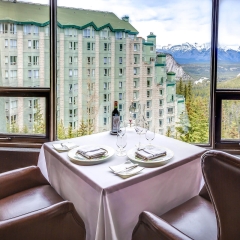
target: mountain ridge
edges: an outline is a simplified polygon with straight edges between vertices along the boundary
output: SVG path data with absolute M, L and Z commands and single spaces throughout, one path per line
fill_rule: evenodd
M 157 53 L 159 52 L 166 53 L 172 55 L 177 62 L 181 64 L 188 63 L 208 63 L 210 62 L 211 54 L 211 47 L 209 43 L 203 44 L 204 45 L 199 45 L 196 43 L 193 45 L 189 43 L 182 43 L 184 44 L 172 45 L 164 46 L 160 48 L 157 49 Z M 219 47 L 218 50 L 218 61 L 223 62 L 227 62 L 240 63 L 240 47 L 236 50 L 233 49 L 228 47 Z

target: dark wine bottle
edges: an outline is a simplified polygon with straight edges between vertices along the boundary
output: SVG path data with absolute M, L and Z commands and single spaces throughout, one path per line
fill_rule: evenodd
M 111 130 L 111 134 L 117 134 L 117 132 L 120 120 L 120 112 L 118 110 L 118 101 L 114 101 L 114 110 L 112 112 L 112 121 Z

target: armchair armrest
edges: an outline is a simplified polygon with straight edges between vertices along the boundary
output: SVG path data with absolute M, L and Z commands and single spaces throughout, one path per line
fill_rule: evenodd
M 45 179 L 41 172 L 39 168 L 35 166 L 32 166 L 24 168 L 18 169 L 0 174 L 0 199 L 4 198 L 11 195 L 30 188 L 42 185 L 49 185 L 48 181 Z
M 148 239 L 159 240 L 157 239 L 166 240 L 188 240 L 192 239 L 190 238 L 159 217 L 149 212 L 144 211 L 140 214 L 138 223 L 135 228 L 133 232 L 132 239 L 135 240 Z
M 14 240 L 31 239 L 37 240 L 48 239 L 55 239 L 62 240 L 69 239 L 73 240 L 78 239 L 85 239 L 86 235 L 85 227 L 84 223 L 77 213 L 72 203 L 68 201 L 63 201 L 46 208 L 36 211 L 14 218 L 2 221 L 0 221 L 0 239 L 3 240 L 16 239 Z

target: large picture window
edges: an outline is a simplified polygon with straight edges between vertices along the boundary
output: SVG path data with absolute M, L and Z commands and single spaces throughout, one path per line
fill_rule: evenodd
M 115 5 L 103 0 L 97 4 L 93 1 L 74 1 L 41 0 L 32 2 L 0 2 L 0 110 L 5 113 L 1 115 L 0 144 L 17 143 L 22 138 L 26 143 L 37 143 L 57 139 L 63 139 L 111 130 L 111 110 L 116 99 L 121 109 L 121 119 L 128 122 L 130 118 L 129 107 L 135 106 L 134 118 L 141 114 L 145 116 L 149 125 L 156 127 L 156 132 L 187 142 L 215 148 L 226 146 L 232 148 L 239 137 L 238 100 L 239 83 L 238 79 L 240 74 L 239 39 L 240 33 L 238 29 L 239 17 L 237 10 L 240 6 L 237 0 L 201 0 L 176 0 L 165 2 L 152 2 L 124 1 L 119 8 Z M 36 122 L 41 118 L 41 131 L 36 131 Z M 231 99 L 233 91 L 235 98 Z M 212 117 L 219 116 L 220 120 Z M 220 128 L 221 134 L 216 133 Z

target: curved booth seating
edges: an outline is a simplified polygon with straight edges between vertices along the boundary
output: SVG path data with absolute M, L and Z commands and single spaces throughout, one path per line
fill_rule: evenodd
M 8 240 L 12 239 L 17 240 L 24 240 L 28 239 L 37 240 L 76 240 L 84 240 L 86 236 L 85 226 L 84 223 L 77 213 L 72 203 L 68 201 L 63 200 L 50 185 L 40 172 L 39 167 L 33 166 L 15 170 L 0 174 L 0 240 Z
M 218 240 L 240 239 L 240 231 L 238 224 L 240 221 L 240 211 L 238 207 L 240 200 L 240 193 L 239 189 L 240 183 L 240 159 L 229 154 L 213 150 L 205 153 L 201 159 L 203 176 L 205 181 L 205 185 L 200 192 L 199 195 L 194 197 L 181 205 L 176 207 L 159 217 L 149 212 L 144 211 L 140 214 L 138 222 L 133 232 L 132 239 L 135 240 L 142 240 L 146 239 L 151 240 L 167 240 L 171 239 L 182 240 L 188 239 L 201 240 Z

